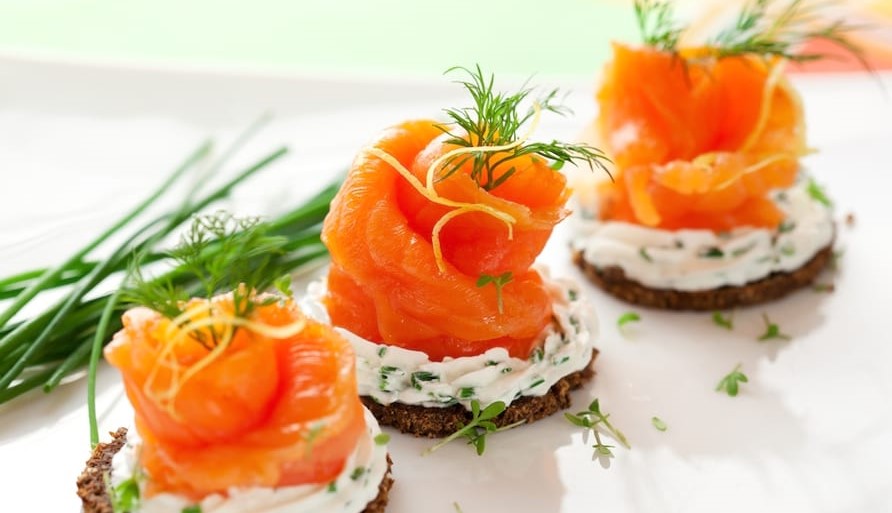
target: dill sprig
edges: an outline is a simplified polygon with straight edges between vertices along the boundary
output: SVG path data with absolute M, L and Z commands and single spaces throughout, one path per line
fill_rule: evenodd
M 221 291 L 232 291 L 234 298 L 234 316 L 246 317 L 254 306 L 251 294 L 270 284 L 271 265 L 275 257 L 284 253 L 288 239 L 282 236 L 268 235 L 269 225 L 262 223 L 259 217 L 237 217 L 223 210 L 208 215 L 194 216 L 189 227 L 181 236 L 180 244 L 166 254 L 179 265 L 181 272 L 189 275 L 199 283 L 205 298 L 209 299 Z M 176 286 L 170 277 L 159 280 L 145 280 L 137 263 L 131 270 L 133 281 L 124 295 L 129 302 L 149 307 L 170 319 L 181 314 L 183 305 L 190 295 L 183 286 Z
M 189 194 L 181 206 L 148 218 L 148 208 L 169 192 L 173 185 L 202 164 L 208 164 L 208 172 L 217 172 L 257 129 L 256 124 L 216 159 L 211 159 L 211 143 L 204 144 L 195 152 L 140 204 L 75 254 L 56 267 L 30 270 L 0 279 L 0 298 L 16 298 L 0 312 L 0 405 L 36 388 L 51 392 L 69 375 L 88 365 L 87 392 L 91 442 L 97 443 L 99 436 L 95 399 L 97 369 L 102 347 L 121 326 L 121 315 L 127 306 L 120 301 L 121 289 L 99 294 L 96 287 L 109 280 L 126 285 L 124 274 L 129 268 L 152 263 L 170 262 L 175 265 L 155 283 L 170 283 L 171 290 L 185 290 L 190 294 L 200 294 L 204 287 L 189 273 L 166 253 L 156 249 L 167 237 L 196 213 L 227 197 L 240 185 L 284 156 L 288 149 L 278 149 L 238 172 L 223 184 L 210 188 L 203 186 Z M 263 225 L 268 235 L 287 238 L 282 254 L 273 254 L 274 265 L 257 289 L 266 288 L 279 277 L 326 254 L 326 250 L 320 240 L 320 226 L 339 184 L 333 184 L 302 205 Z M 112 236 L 121 236 L 123 240 L 102 257 L 96 253 L 97 248 L 108 244 Z M 67 286 L 64 297 L 50 303 L 43 294 Z M 13 319 L 25 306 L 42 307 L 18 320 Z M 220 250 L 220 243 L 210 243 L 207 248 L 208 254 Z M 41 304 L 31 304 L 40 295 Z
M 764 58 L 777 57 L 796 62 L 812 61 L 827 58 L 828 54 L 800 51 L 802 44 L 813 39 L 822 39 L 830 42 L 855 57 L 866 69 L 870 69 L 861 48 L 849 39 L 850 33 L 861 28 L 839 19 L 825 22 L 819 17 L 820 3 L 807 4 L 805 0 L 791 0 L 775 14 L 771 8 L 772 0 L 752 0 L 744 5 L 732 24 L 707 41 L 706 46 L 711 50 L 709 57 L 723 58 L 753 55 Z M 687 27 L 678 24 L 673 15 L 671 0 L 635 0 L 634 8 L 643 42 L 647 45 L 663 51 L 678 53 L 679 40 Z
M 463 67 L 451 67 L 446 73 L 462 71 L 470 77 L 466 80 L 458 80 L 471 96 L 473 103 L 471 107 L 443 109 L 451 121 L 438 127 L 450 137 L 444 142 L 461 147 L 500 146 L 513 144 L 521 137 L 520 130 L 535 117 L 537 109 L 562 115 L 572 112 L 558 101 L 559 89 L 554 89 L 533 101 L 533 106 L 521 109 L 535 89 L 524 86 L 512 95 L 494 90 L 494 75 L 486 77 L 478 64 L 474 70 Z M 585 144 L 571 144 L 553 140 L 549 142 L 526 142 L 504 152 L 475 152 L 456 156 L 444 163 L 443 172 L 438 178 L 442 180 L 449 177 L 470 161 L 472 167 L 470 177 L 481 187 L 488 191 L 496 188 L 516 172 L 516 168 L 510 165 L 512 160 L 525 155 L 535 155 L 549 161 L 552 169 L 557 170 L 569 162 L 586 162 L 592 169 L 596 167 L 608 173 L 605 163 L 609 161 L 601 150 Z
M 770 0 L 754 0 L 744 6 L 733 25 L 720 32 L 708 45 L 714 47 L 718 58 L 745 55 L 774 56 L 796 62 L 812 61 L 826 58 L 827 54 L 799 52 L 799 47 L 808 40 L 817 39 L 826 40 L 854 56 L 866 68 L 870 68 L 861 49 L 849 39 L 850 33 L 861 28 L 846 23 L 842 20 L 834 20 L 821 24 L 818 11 L 821 5 L 806 5 L 805 0 L 792 0 L 772 19 L 769 13 Z
M 681 35 L 685 28 L 678 25 L 673 16 L 671 1 L 649 0 L 635 0 L 634 5 L 635 15 L 644 44 L 664 51 L 675 52 Z
M 189 298 L 189 293 L 181 286 L 176 285 L 173 280 L 168 278 L 160 279 L 147 279 L 142 269 L 141 262 L 145 257 L 141 255 L 135 255 L 129 264 L 125 286 L 121 293 L 123 301 L 127 304 L 145 306 L 170 319 L 174 318 L 182 313 L 182 306 Z
M 125 301 L 150 308 L 171 319 L 183 313 L 185 304 L 191 296 L 201 294 L 208 300 L 222 292 L 231 292 L 233 299 L 233 316 L 247 318 L 256 305 L 256 294 L 280 279 L 282 270 L 275 267 L 276 258 L 286 252 L 287 237 L 269 235 L 269 223 L 261 223 L 260 217 L 237 217 L 228 212 L 220 210 L 213 214 L 193 216 L 191 223 L 182 235 L 179 245 L 165 254 L 176 263 L 181 278 L 187 275 L 192 281 L 191 291 L 168 276 L 153 280 L 146 280 L 140 267 L 143 257 L 134 257 L 130 272 L 130 282 L 123 294 Z M 222 335 L 210 328 L 210 341 L 199 331 L 192 336 L 208 350 L 216 346 Z

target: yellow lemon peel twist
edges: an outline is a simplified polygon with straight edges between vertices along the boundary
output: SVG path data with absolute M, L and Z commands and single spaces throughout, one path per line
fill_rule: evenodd
M 529 128 L 523 137 L 509 144 L 496 146 L 474 146 L 458 148 L 445 153 L 431 163 L 426 174 L 426 183 L 422 183 L 418 178 L 392 155 L 378 148 L 370 148 L 368 152 L 384 161 L 392 167 L 420 194 L 433 203 L 456 209 L 442 216 L 433 227 L 431 237 L 434 256 L 438 269 L 441 273 L 446 271 L 446 264 L 442 252 L 440 234 L 445 225 L 454 218 L 470 212 L 479 212 L 487 214 L 504 223 L 508 230 L 508 238 L 513 240 L 513 226 L 516 222 L 514 216 L 490 206 L 478 203 L 470 203 L 454 201 L 439 195 L 434 184 L 436 173 L 447 162 L 457 156 L 467 154 L 508 151 L 520 146 L 527 141 L 538 126 L 541 113 L 541 106 L 537 103 L 533 104 L 534 115 Z
M 785 66 L 785 61 L 776 61 L 768 64 L 770 69 L 763 88 L 762 99 L 756 123 L 738 151 L 745 152 L 751 149 L 758 141 L 766 127 L 771 113 L 771 109 L 775 90 L 778 86 Z
M 282 326 L 274 326 L 237 316 L 230 312 L 222 312 L 215 309 L 211 301 L 203 301 L 188 308 L 181 314 L 169 322 L 165 331 L 165 340 L 158 357 L 143 386 L 144 393 L 174 419 L 182 420 L 175 407 L 175 399 L 187 382 L 222 356 L 232 343 L 236 328 L 242 328 L 264 337 L 281 340 L 294 336 L 301 332 L 306 325 L 306 319 L 302 318 Z M 223 333 L 218 343 L 204 356 L 196 362 L 187 366 L 181 364 L 174 353 L 175 348 L 198 331 L 210 327 L 223 325 Z M 171 373 L 169 386 L 162 390 L 155 390 L 153 385 L 158 378 L 158 371 L 163 368 L 169 369 Z

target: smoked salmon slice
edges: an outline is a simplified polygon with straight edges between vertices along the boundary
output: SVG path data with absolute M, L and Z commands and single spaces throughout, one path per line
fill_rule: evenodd
M 775 229 L 782 220 L 782 212 L 767 199 L 770 190 L 792 186 L 799 170 L 798 159 L 807 152 L 804 136 L 804 116 L 799 98 L 782 75 L 783 60 L 752 55 L 715 58 L 708 47 L 669 52 L 651 47 L 635 48 L 618 43 L 613 45 L 613 59 L 605 68 L 603 83 L 597 94 L 599 109 L 598 128 L 602 145 L 617 165 L 618 173 L 613 182 L 602 182 L 598 189 L 601 219 L 623 221 L 664 229 L 699 228 L 721 231 L 743 226 Z
M 136 426 L 142 439 L 139 461 L 146 475 L 146 496 L 168 491 L 198 500 L 212 493 L 225 494 L 230 487 L 270 487 L 329 482 L 339 474 L 365 428 L 363 409 L 358 397 L 352 346 L 331 328 L 305 318 L 291 299 L 254 296 L 255 305 L 245 319 L 233 317 L 233 295 L 229 294 L 207 299 L 192 299 L 185 307 L 183 317 L 172 320 L 143 306 L 125 312 L 122 329 L 104 351 L 107 360 L 122 372 L 125 389 L 136 413 Z
M 606 171 L 604 152 L 590 145 L 529 141 L 543 112 L 563 113 L 567 110 L 557 103 L 558 89 L 533 99 L 530 87 L 511 94 L 494 90 L 494 77 L 477 68 L 454 67 L 446 72 L 465 72 L 466 79 L 458 80 L 473 100 L 471 107 L 443 109 L 450 121 L 445 123 L 426 119 L 407 121 L 389 128 L 360 150 L 323 224 L 322 239 L 332 257 L 324 300 L 332 323 L 373 342 L 424 352 L 432 361 L 478 355 L 494 348 L 505 348 L 511 356 L 526 359 L 541 342 L 543 330 L 553 321 L 553 293 L 533 266 L 557 223 L 569 215 L 565 206 L 570 193 L 565 176 L 558 171 L 565 163 L 582 163 Z
M 564 176 L 550 168 L 546 160 L 529 154 L 513 158 L 501 165 L 512 170 L 511 178 L 490 189 L 472 179 L 469 162 L 444 178 L 440 175 L 434 186 L 439 197 L 463 204 L 484 205 L 510 216 L 515 221 L 510 231 L 502 220 L 480 211 L 465 213 L 444 223 L 438 237 L 444 263 L 441 271 L 432 238 L 437 224 L 457 208 L 433 202 L 379 155 L 386 152 L 417 179 L 423 181 L 432 163 L 454 148 L 438 122 L 418 119 L 391 127 L 358 154 L 325 222 L 322 237 L 332 256 L 326 304 L 334 325 L 341 326 L 369 340 L 425 352 L 432 360 L 480 354 L 493 347 L 505 347 L 513 357 L 527 358 L 552 315 L 551 297 L 539 274 L 530 268 L 555 226 L 568 213 L 564 207 L 569 193 Z M 511 276 L 500 292 L 494 286 L 477 286 L 481 276 Z

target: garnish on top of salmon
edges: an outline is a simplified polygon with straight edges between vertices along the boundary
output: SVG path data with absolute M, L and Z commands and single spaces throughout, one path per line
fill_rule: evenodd
M 230 487 L 268 487 L 329 482 L 339 474 L 365 428 L 363 409 L 358 397 L 352 346 L 329 327 L 306 319 L 290 297 L 256 293 L 254 287 L 263 282 L 263 235 L 249 229 L 238 235 L 218 230 L 219 237 L 208 237 L 201 224 L 224 226 L 230 218 L 198 219 L 192 233 L 200 242 L 180 252 L 202 275 L 209 297 L 184 300 L 181 293 L 143 281 L 136 283 L 133 296 L 142 304 L 125 312 L 122 328 L 105 350 L 106 359 L 122 373 L 125 389 L 135 411 L 136 427 L 143 441 L 138 456 L 146 479 L 145 495 L 169 492 L 199 500 L 212 492 L 224 494 Z M 221 283 L 246 279 L 225 295 L 210 296 Z M 222 248 L 238 248 L 235 253 L 215 252 L 214 240 L 223 240 Z
M 615 181 L 602 183 L 598 188 L 600 217 L 666 229 L 701 228 L 719 231 L 745 226 L 776 228 L 782 220 L 782 213 L 768 197 L 769 190 L 790 187 L 796 179 L 800 158 L 807 153 L 803 112 L 799 97 L 782 74 L 786 61 L 811 60 L 821 56 L 795 53 L 797 43 L 817 36 L 858 52 L 844 37 L 851 28 L 841 23 L 815 28 L 807 25 L 805 9 L 800 1 L 793 1 L 772 19 L 768 0 L 758 0 L 746 6 L 734 25 L 701 47 L 680 47 L 683 30 L 673 21 L 669 2 L 636 1 L 636 12 L 646 45 L 638 48 L 614 43 L 612 61 L 607 64 L 598 96 L 599 114 L 597 128 L 601 142 L 618 167 Z
M 557 223 L 566 216 L 565 204 L 569 195 L 565 177 L 556 170 L 565 162 L 580 161 L 603 168 L 601 151 L 585 145 L 529 142 L 528 138 L 542 111 L 563 112 L 554 102 L 555 91 L 534 103 L 528 111 L 519 110 L 530 89 L 509 96 L 494 91 L 492 78 L 487 79 L 478 68 L 467 72 L 472 80 L 463 83 L 475 102 L 472 108 L 446 110 L 453 123 L 445 124 L 430 120 L 406 121 L 387 130 L 358 154 L 325 222 L 322 237 L 333 258 L 328 278 L 327 307 L 333 324 L 347 329 L 368 340 L 423 351 L 433 360 L 479 354 L 493 347 L 505 347 L 512 356 L 527 358 L 551 317 L 551 297 L 537 272 L 530 268 Z

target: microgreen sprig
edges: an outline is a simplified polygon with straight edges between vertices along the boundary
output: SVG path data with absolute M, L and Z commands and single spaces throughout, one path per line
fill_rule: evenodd
M 511 282 L 514 277 L 510 271 L 497 276 L 485 274 L 480 275 L 476 283 L 477 288 L 483 287 L 491 283 L 496 287 L 498 313 L 504 313 L 503 296 L 502 291 L 504 286 Z
M 487 77 L 478 64 L 473 70 L 463 67 L 449 68 L 445 73 L 462 72 L 468 74 L 468 79 L 458 81 L 469 93 L 473 101 L 472 107 L 444 109 L 451 122 L 438 126 L 448 137 L 445 143 L 463 147 L 486 147 L 512 145 L 521 138 L 520 130 L 535 117 L 537 109 L 562 115 L 572 112 L 558 101 L 559 90 L 555 89 L 533 101 L 535 106 L 522 110 L 522 106 L 534 90 L 525 86 L 515 93 L 511 94 L 494 91 L 494 75 Z M 609 161 L 601 150 L 585 144 L 569 144 L 554 140 L 548 143 L 538 142 L 524 142 L 504 152 L 477 152 L 457 155 L 445 162 L 438 180 L 447 178 L 463 167 L 467 162 L 471 164 L 470 177 L 482 188 L 489 191 L 501 185 L 517 171 L 510 161 L 525 155 L 538 156 L 550 161 L 553 169 L 558 169 L 568 162 L 586 162 L 592 169 L 596 167 L 608 173 L 605 163 Z
M 815 178 L 809 178 L 808 184 L 806 189 L 810 197 L 814 200 L 820 203 L 826 207 L 832 207 L 832 202 L 826 194 L 822 186 L 813 179 Z
M 610 423 L 609 418 L 609 414 L 602 413 L 600 409 L 599 400 L 595 399 L 589 406 L 587 410 L 579 412 L 575 414 L 565 413 L 566 420 L 572 424 L 585 429 L 586 433 L 591 432 L 595 438 L 593 458 L 599 458 L 605 468 L 609 463 L 609 459 L 614 457 L 612 450 L 614 446 L 604 444 L 601 438 L 601 433 L 609 435 L 627 449 L 631 448 L 624 434 Z
M 712 319 L 713 323 L 727 330 L 733 330 L 733 313 L 729 313 L 726 317 L 721 311 L 714 311 L 712 315 Z
M 738 395 L 739 389 L 739 384 L 748 382 L 748 378 L 741 370 L 742 364 L 738 363 L 733 370 L 721 379 L 715 389 L 718 392 L 725 392 L 729 396 L 734 397 Z
M 771 321 L 767 314 L 763 313 L 762 317 L 765 325 L 765 331 L 762 335 L 758 337 L 758 341 L 765 341 L 773 339 L 789 340 L 793 337 L 782 332 L 778 324 Z
M 485 451 L 487 435 L 511 429 L 526 422 L 523 420 L 500 427 L 495 423 L 494 419 L 505 411 L 507 405 L 501 401 L 497 401 L 482 409 L 479 401 L 475 399 L 470 402 L 472 418 L 468 423 L 435 445 L 425 450 L 422 454 L 428 455 L 460 437 L 464 437 L 468 440 L 468 444 L 474 446 L 478 455 L 482 455 Z
M 140 468 L 137 468 L 131 476 L 124 480 L 113 486 L 111 482 L 110 475 L 105 475 L 104 479 L 107 492 L 113 513 L 133 513 L 139 510 L 141 499 L 141 491 L 140 482 L 145 478 Z
M 817 283 L 812 286 L 813 291 L 820 293 L 831 293 L 835 291 L 835 285 L 832 283 Z
M 621 331 L 628 323 L 638 322 L 642 319 L 638 313 L 630 311 L 622 314 L 617 320 L 617 326 Z
M 140 492 L 139 485 L 135 478 L 131 477 L 115 486 L 109 488 L 109 493 L 113 511 L 116 513 L 130 513 L 137 510 L 140 500 Z
M 829 266 L 831 271 L 835 273 L 839 272 L 841 268 L 841 262 L 843 257 L 845 253 L 844 249 L 837 249 L 832 252 L 830 261 Z

